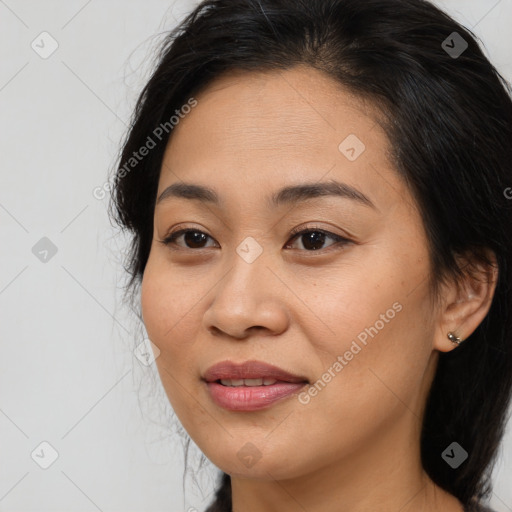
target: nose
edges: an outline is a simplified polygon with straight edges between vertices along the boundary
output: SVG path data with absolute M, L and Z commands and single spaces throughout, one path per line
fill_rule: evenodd
M 286 303 L 287 289 L 271 267 L 270 263 L 267 258 L 261 255 L 254 261 L 249 263 L 236 253 L 230 262 L 231 266 L 225 275 L 212 290 L 211 302 L 203 317 L 204 327 L 215 336 L 223 336 L 239 339 L 245 339 L 254 332 L 260 335 L 278 335 L 287 329 L 289 322 L 289 315 Z

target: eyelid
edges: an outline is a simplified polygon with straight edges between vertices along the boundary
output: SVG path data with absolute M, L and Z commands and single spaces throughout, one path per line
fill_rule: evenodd
M 319 225 L 313 224 L 312 225 L 306 224 L 307 225 L 302 225 L 295 228 L 290 231 L 290 236 L 295 237 L 300 234 L 306 233 L 312 231 L 318 231 L 335 238 L 349 240 L 346 236 L 339 234 L 333 232 Z

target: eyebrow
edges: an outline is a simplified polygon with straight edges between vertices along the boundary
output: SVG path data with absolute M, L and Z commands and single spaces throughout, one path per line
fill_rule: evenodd
M 332 180 L 327 182 L 309 183 L 287 186 L 279 190 L 267 199 L 269 206 L 276 207 L 285 204 L 293 204 L 310 199 L 326 196 L 332 196 L 350 199 L 377 210 L 379 210 L 366 195 L 352 186 L 336 181 Z M 222 201 L 214 190 L 206 186 L 183 182 L 181 183 L 175 183 L 166 188 L 157 199 L 156 204 L 173 197 L 193 200 L 197 200 L 215 205 L 221 205 Z

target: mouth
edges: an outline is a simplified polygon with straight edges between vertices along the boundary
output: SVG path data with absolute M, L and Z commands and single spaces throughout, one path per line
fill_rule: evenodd
M 309 382 L 307 378 L 293 374 L 275 366 L 257 361 L 249 361 L 240 365 L 235 364 L 229 361 L 224 361 L 209 368 L 201 378 L 206 384 L 210 397 L 218 406 L 231 411 L 255 411 L 268 408 L 277 402 L 296 394 Z

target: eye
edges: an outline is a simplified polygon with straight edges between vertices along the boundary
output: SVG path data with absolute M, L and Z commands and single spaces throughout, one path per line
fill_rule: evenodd
M 326 239 L 330 239 L 336 242 L 326 247 L 337 244 L 344 245 L 350 242 L 350 240 L 325 230 L 314 227 L 303 229 L 294 229 L 290 234 L 292 237 L 290 240 L 300 239 L 304 250 L 308 252 L 318 251 L 322 249 Z M 205 242 L 209 239 L 214 239 L 202 231 L 195 229 L 178 229 L 170 234 L 159 242 L 173 249 L 200 249 L 207 248 Z M 183 237 L 184 246 L 176 241 Z M 285 248 L 291 247 L 289 241 L 285 246 Z
M 292 240 L 297 239 L 301 240 L 303 248 L 310 252 L 321 250 L 326 239 L 334 240 L 335 243 L 329 245 L 328 247 L 335 245 L 335 244 L 344 245 L 350 241 L 345 238 L 325 230 L 313 226 L 305 229 L 293 229 L 291 235 L 294 235 Z M 285 247 L 289 247 L 288 243 Z
M 199 230 L 195 229 L 180 229 L 169 234 L 167 237 L 160 241 L 163 244 L 167 246 L 177 245 L 179 248 L 192 249 L 202 249 L 206 247 L 202 244 L 210 237 L 205 233 Z M 177 238 L 178 240 L 180 238 L 183 237 L 183 239 L 188 245 L 184 247 L 176 243 Z

